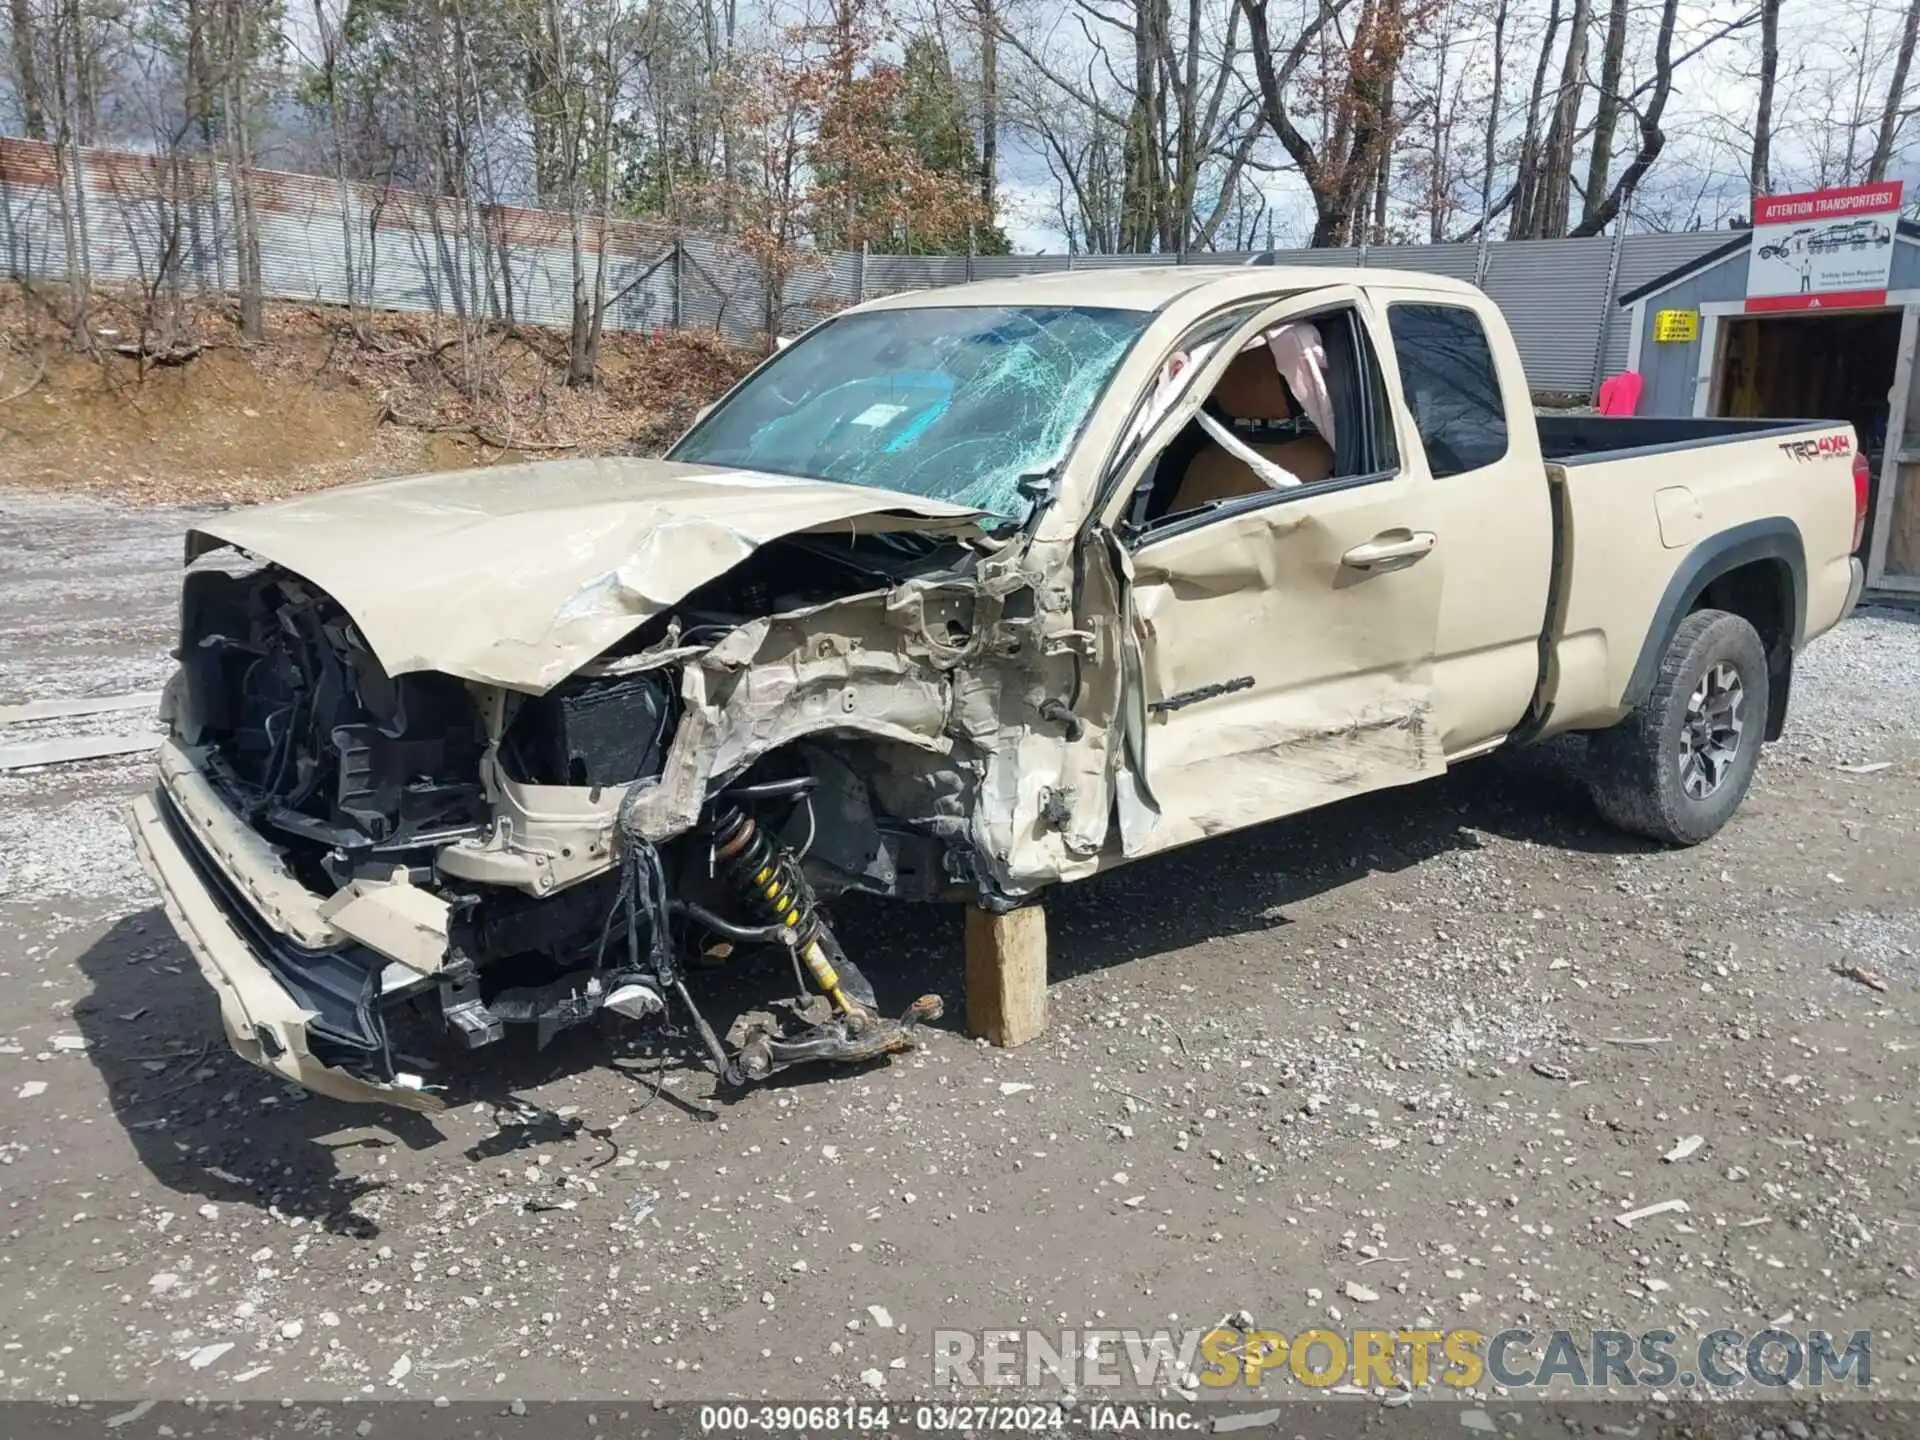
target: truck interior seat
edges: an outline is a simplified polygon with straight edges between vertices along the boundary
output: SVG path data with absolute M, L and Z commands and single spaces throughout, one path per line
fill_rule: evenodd
M 1231 362 L 1210 397 L 1215 408 L 1232 422 L 1237 435 L 1252 449 L 1308 483 L 1329 478 L 1335 470 L 1334 449 L 1316 433 L 1298 433 L 1302 412 L 1277 368 L 1271 349 L 1264 343 L 1241 353 Z M 1253 469 L 1218 444 L 1208 442 L 1187 466 L 1168 511 L 1176 514 L 1218 500 L 1260 493 L 1268 488 Z

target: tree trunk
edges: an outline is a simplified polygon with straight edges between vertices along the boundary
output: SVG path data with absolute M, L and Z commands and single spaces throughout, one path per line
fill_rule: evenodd
M 1345 244 L 1353 216 L 1355 195 L 1352 159 L 1356 152 L 1347 145 L 1337 126 L 1326 133 L 1330 136 L 1319 149 L 1299 130 L 1288 102 L 1291 82 L 1308 50 L 1325 31 L 1337 8 L 1325 3 L 1277 56 L 1268 23 L 1266 0 L 1238 0 L 1248 26 L 1247 48 L 1254 62 L 1263 121 L 1271 128 L 1298 169 L 1315 203 L 1315 222 L 1310 243 L 1316 248 Z M 1372 29 L 1368 13 L 1363 11 L 1360 31 Z M 1359 56 L 1363 45 L 1357 37 L 1349 53 Z
M 57 41 L 63 39 L 56 21 L 56 42 L 51 51 L 52 95 L 59 115 L 54 139 L 58 204 L 72 309 L 70 339 L 76 351 L 90 351 L 93 341 L 90 325 L 91 279 L 91 248 L 86 197 L 84 157 L 80 149 L 75 77 L 67 72 L 77 45 L 70 49 Z
M 1664 0 L 1654 44 L 1654 80 L 1639 116 L 1640 142 L 1632 161 L 1598 206 L 1593 206 L 1570 235 L 1579 238 L 1598 234 L 1629 206 L 1637 186 L 1662 152 L 1666 137 L 1659 124 L 1671 94 L 1674 66 L 1672 51 L 1676 28 L 1679 0 Z
M 1483 234 L 1490 219 L 1498 140 L 1503 108 L 1505 44 L 1505 34 L 1508 17 L 1508 0 L 1499 0 L 1494 16 L 1492 85 L 1489 99 L 1483 147 L 1483 173 L 1480 191 L 1480 226 Z
M 1442 243 L 1447 226 L 1451 154 L 1450 145 L 1451 131 L 1447 95 L 1447 86 L 1453 35 L 1450 29 L 1441 36 L 1436 53 L 1434 90 L 1431 123 L 1431 149 L 1426 204 L 1428 212 L 1428 241 L 1435 244 Z
M 981 140 L 979 182 L 980 203 L 987 222 L 993 224 L 996 214 L 997 163 L 999 130 L 998 18 L 995 0 L 975 0 L 980 32 Z
M 259 223 L 254 201 L 250 98 L 257 22 L 248 0 L 221 0 L 219 42 L 221 107 L 232 215 L 242 335 L 255 343 L 264 337 L 263 290 Z
M 1917 39 L 1920 34 L 1920 0 L 1908 0 L 1894 70 L 1881 116 L 1874 150 L 1869 165 L 1867 178 L 1870 184 L 1885 181 L 1905 105 L 1908 79 Z
M 1386 240 L 1386 226 L 1393 153 L 1393 112 L 1395 89 L 1395 75 L 1390 71 L 1384 86 L 1380 121 L 1381 139 L 1377 144 L 1378 160 L 1372 188 L 1371 244 L 1384 244 Z
M 1524 238 L 1556 238 L 1568 232 L 1573 154 L 1583 92 L 1592 0 L 1574 0 L 1565 59 L 1541 157 L 1541 180 Z
M 1621 86 L 1628 19 L 1628 0 L 1611 0 L 1596 114 L 1590 144 L 1589 162 L 1582 209 L 1582 225 L 1590 222 L 1607 190 L 1611 168 L 1615 135 L 1622 110 Z
M 1760 13 L 1761 33 L 1761 51 L 1757 102 L 1750 170 L 1750 194 L 1756 198 L 1771 193 L 1770 158 L 1773 105 L 1779 58 L 1779 24 L 1781 0 L 1762 0 Z
M 1530 92 L 1517 169 L 1509 233 L 1512 238 L 1524 238 L 1530 234 L 1541 181 L 1539 118 L 1555 41 L 1561 21 L 1560 0 L 1550 0 L 1548 19 Z
M 1202 0 L 1188 0 L 1186 42 L 1182 70 L 1174 100 L 1177 119 L 1175 138 L 1175 173 L 1171 176 L 1162 232 L 1162 249 L 1184 254 L 1192 243 L 1195 226 L 1195 196 L 1203 159 L 1203 140 L 1200 134 L 1200 33 L 1203 19 Z M 1159 39 L 1170 49 L 1171 35 L 1163 32 Z
M 1134 33 L 1134 93 L 1127 124 L 1121 250 L 1130 253 L 1153 252 L 1161 228 L 1159 223 L 1163 202 L 1161 158 L 1163 85 L 1158 60 L 1163 0 L 1136 0 Z
M 569 387 L 590 386 L 594 377 L 594 357 L 592 353 L 592 299 L 587 280 L 584 247 L 584 217 L 577 199 L 569 207 L 570 250 L 572 263 L 571 320 L 569 339 L 569 360 L 566 382 Z
M 225 117 L 228 133 L 229 182 L 235 235 L 242 337 L 256 343 L 264 338 L 263 290 L 259 227 L 253 192 L 252 160 L 244 95 L 238 80 L 230 82 Z
M 322 64 L 320 78 L 326 98 L 334 177 L 341 207 L 342 257 L 349 322 L 357 326 L 360 320 L 358 275 L 355 254 L 355 229 L 353 221 L 353 190 L 348 178 L 346 129 L 339 91 L 339 74 L 348 37 L 343 29 L 335 29 L 327 15 L 324 0 L 311 0 L 315 32 L 320 40 Z
M 99 129 L 99 102 L 100 62 L 94 46 L 96 28 L 82 0 L 63 0 L 54 23 L 55 45 L 64 52 L 66 73 L 61 98 L 62 114 L 74 144 L 85 146 L 94 144 Z
M 45 98 L 40 84 L 37 48 L 39 40 L 30 0 L 10 0 L 12 34 L 11 38 L 16 70 L 15 78 L 22 110 L 25 135 L 33 140 L 45 141 L 49 135 Z
M 614 158 L 611 149 L 618 98 L 619 78 L 614 52 L 615 38 L 610 29 L 602 53 L 602 77 L 604 84 L 598 121 L 596 167 L 598 179 L 597 207 L 599 248 L 595 268 L 591 317 L 585 349 L 586 381 L 577 383 L 592 383 L 597 380 L 597 368 L 606 312 L 609 303 L 607 289 L 609 253 L 611 247 L 610 220 Z

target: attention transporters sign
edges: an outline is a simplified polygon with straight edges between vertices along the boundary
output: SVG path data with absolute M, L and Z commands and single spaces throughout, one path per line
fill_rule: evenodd
M 1901 181 L 1759 198 L 1755 200 L 1745 307 L 1748 312 L 1870 307 L 1884 305 L 1903 194 Z

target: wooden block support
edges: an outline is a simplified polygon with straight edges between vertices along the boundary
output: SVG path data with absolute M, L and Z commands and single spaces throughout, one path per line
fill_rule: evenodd
M 977 906 L 968 906 L 965 933 L 965 988 L 968 1031 L 1002 1047 L 1017 1047 L 1037 1038 L 1046 1028 L 1047 951 L 1044 909 L 1036 903 L 999 915 Z

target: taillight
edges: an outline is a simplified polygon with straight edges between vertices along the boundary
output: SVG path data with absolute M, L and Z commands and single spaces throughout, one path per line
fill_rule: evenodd
M 1858 551 L 1864 538 L 1868 511 L 1871 474 L 1868 458 L 1864 451 L 1856 450 L 1852 461 L 1852 473 L 1854 488 L 1854 523 L 1851 550 Z

